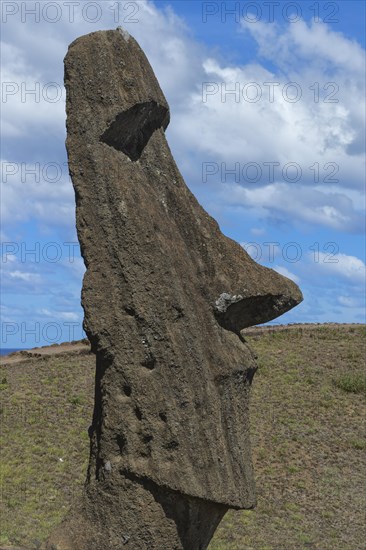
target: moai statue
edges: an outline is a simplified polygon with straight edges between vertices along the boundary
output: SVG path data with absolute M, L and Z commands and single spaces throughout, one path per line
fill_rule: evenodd
M 214 219 L 204 211 L 186 185 L 171 154 L 164 132 L 169 122 L 169 107 L 149 62 L 135 40 L 123 29 L 94 32 L 71 43 L 65 59 L 65 82 L 67 93 L 67 145 L 69 168 L 75 190 L 78 237 L 86 267 L 81 299 L 85 314 L 84 327 L 96 356 L 95 405 L 91 431 L 90 459 L 84 495 L 44 546 L 61 550 L 108 550 L 126 548 L 133 550 L 204 550 L 227 509 L 249 509 L 256 505 L 250 446 L 248 408 L 250 387 L 256 368 L 255 358 L 240 333 L 241 329 L 274 319 L 302 301 L 301 292 L 292 281 L 254 262 L 239 244 L 223 235 Z

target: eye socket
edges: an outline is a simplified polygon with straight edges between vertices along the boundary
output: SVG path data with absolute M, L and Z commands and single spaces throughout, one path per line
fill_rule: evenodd
M 140 157 L 144 149 L 154 132 L 161 127 L 165 130 L 169 123 L 169 108 L 152 101 L 135 104 L 135 105 L 129 109 L 118 114 L 114 120 L 100 138 L 100 140 L 108 145 L 125 154 L 133 161 L 137 161 Z

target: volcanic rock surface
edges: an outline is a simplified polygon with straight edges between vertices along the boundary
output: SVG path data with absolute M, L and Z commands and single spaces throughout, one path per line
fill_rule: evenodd
M 84 326 L 96 357 L 95 411 L 91 431 L 91 454 L 83 501 L 78 503 L 51 538 L 46 548 L 71 549 L 205 549 L 227 508 L 252 508 L 256 502 L 250 449 L 248 408 L 250 387 L 256 368 L 255 358 L 240 333 L 243 328 L 274 319 L 302 301 L 301 292 L 292 281 L 254 262 L 240 245 L 223 235 L 214 219 L 205 212 L 185 184 L 171 154 L 164 132 L 169 122 L 169 107 L 146 57 L 134 39 L 122 30 L 94 32 L 71 43 L 65 61 L 65 84 L 67 92 L 67 145 L 69 168 L 75 190 L 78 237 L 87 270 L 83 280 L 82 303 L 85 314 Z

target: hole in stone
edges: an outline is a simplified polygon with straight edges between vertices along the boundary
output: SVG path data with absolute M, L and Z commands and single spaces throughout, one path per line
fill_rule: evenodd
M 131 316 L 135 316 L 135 311 L 133 307 L 129 306 L 125 306 L 124 309 L 127 314 Z
M 166 413 L 162 412 L 160 412 L 159 415 L 160 419 L 164 422 L 167 422 L 167 417 Z
M 119 448 L 121 455 L 126 447 L 127 441 L 124 435 L 122 435 L 118 434 L 116 437 L 116 441 Z
M 175 440 L 171 440 L 171 441 L 164 445 L 167 450 L 173 450 L 178 448 L 179 447 L 179 443 Z
M 175 315 L 176 319 L 180 319 L 180 318 L 184 317 L 184 312 L 182 308 L 178 305 L 174 304 L 172 306 L 175 311 Z
M 101 136 L 99 140 L 125 154 L 133 161 L 137 161 L 140 157 L 151 136 L 157 129 L 161 127 L 165 130 L 169 122 L 169 112 L 168 108 L 153 101 L 138 103 L 129 109 L 120 113 Z
M 146 356 L 146 358 L 142 361 L 141 365 L 147 368 L 147 369 L 152 370 L 155 368 L 156 360 L 154 356 L 150 354 L 151 355 Z
M 138 408 L 140 407 L 135 407 L 134 412 L 135 410 L 135 414 L 138 420 L 141 421 L 142 419 L 142 414 L 140 409 Z
M 130 396 L 132 391 L 131 387 L 128 385 L 124 385 L 123 388 L 123 390 L 126 396 Z
M 152 435 L 144 435 L 142 439 L 144 444 L 150 443 L 148 442 L 152 441 L 153 437 Z

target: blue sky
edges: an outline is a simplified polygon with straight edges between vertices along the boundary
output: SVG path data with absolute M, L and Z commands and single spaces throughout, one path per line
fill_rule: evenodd
M 304 303 L 275 322 L 364 322 L 365 297 L 365 37 L 364 33 L 365 3 L 356 1 L 326 2 L 215 2 L 159 1 L 2 2 L 2 95 L 1 260 L 2 264 L 1 347 L 31 347 L 83 337 L 80 293 L 84 268 L 76 238 L 73 188 L 68 176 L 65 146 L 65 96 L 63 86 L 63 59 L 69 43 L 82 34 L 122 25 L 138 40 L 154 69 L 171 107 L 171 122 L 166 133 L 174 156 L 187 183 L 207 211 L 217 219 L 223 232 L 243 245 L 258 262 L 273 268 L 296 281 L 304 292 Z

